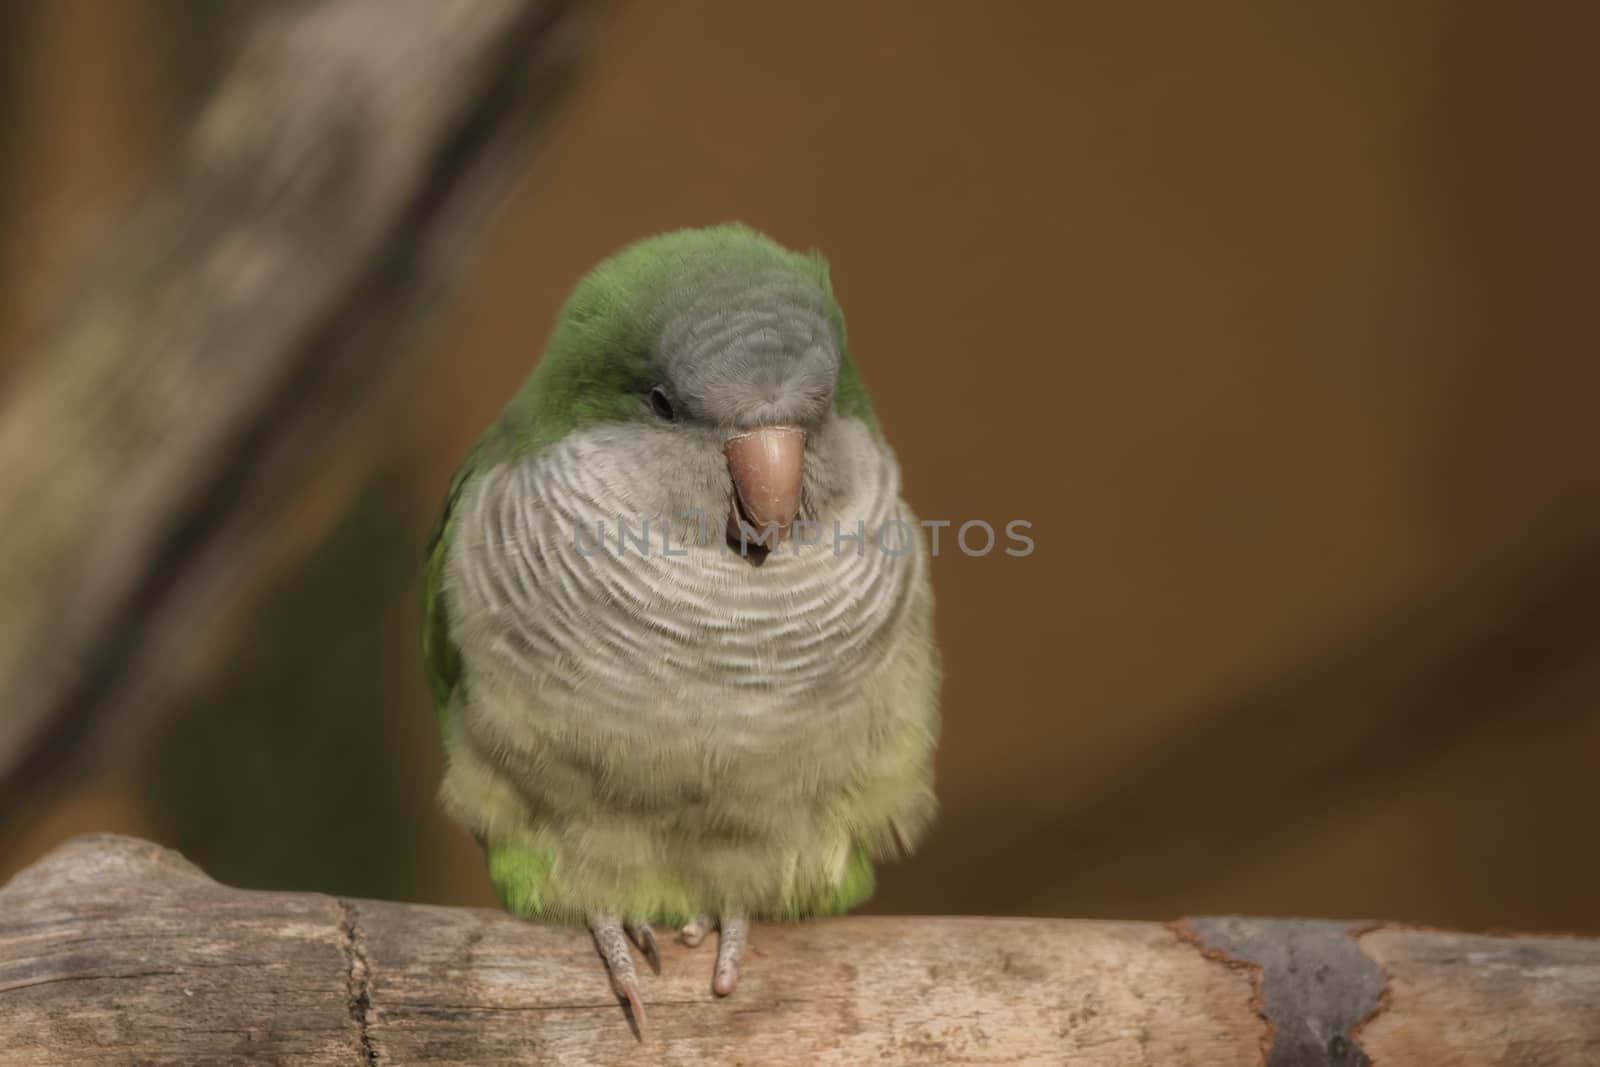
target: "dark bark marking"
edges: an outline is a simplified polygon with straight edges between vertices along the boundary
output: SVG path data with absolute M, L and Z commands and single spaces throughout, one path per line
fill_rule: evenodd
M 1188 920 L 1178 932 L 1208 956 L 1234 966 L 1251 967 L 1256 978 L 1256 1009 L 1269 1026 L 1264 1045 L 1264 1067 L 1370 1067 L 1371 1061 L 1357 1040 L 1359 1030 L 1382 1009 L 1387 983 L 1383 970 L 1363 951 L 1357 937 L 1371 927 L 1339 922 L 1277 919 L 1205 918 Z

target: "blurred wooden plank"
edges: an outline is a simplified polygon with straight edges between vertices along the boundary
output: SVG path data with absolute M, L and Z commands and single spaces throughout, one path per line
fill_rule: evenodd
M 7 520 L 6 552 L 0 558 L 0 808 L 100 735 L 109 708 L 143 706 L 179 673 L 210 616 L 242 578 L 287 490 L 320 462 L 359 394 L 394 371 L 405 339 L 457 269 L 469 239 L 515 179 L 569 52 L 560 3 L 539 0 L 332 0 L 286 8 L 254 30 L 185 141 L 175 172 L 117 232 L 37 349 L 26 353 L 0 412 L 0 512 Z
M 281 1060 L 312 1064 L 715 1062 L 802 1063 L 1367 1063 L 1580 1063 L 1600 1045 L 1600 943 L 1573 939 L 1474 936 L 1363 924 L 1211 918 L 1176 924 L 972 918 L 871 918 L 760 926 L 739 989 L 727 1000 L 711 996 L 709 950 L 666 945 L 661 977 L 647 980 L 647 1034 L 636 1041 L 585 931 L 531 924 L 500 912 L 347 900 L 312 894 L 246 892 L 220 886 L 175 853 L 135 839 L 100 835 L 71 841 L 0 889 L 0 1064 L 175 1063 Z

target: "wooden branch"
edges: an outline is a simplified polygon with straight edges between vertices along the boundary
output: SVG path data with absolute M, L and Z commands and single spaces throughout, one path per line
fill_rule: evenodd
M 646 980 L 649 1030 L 642 1045 L 634 1038 L 585 931 L 537 926 L 497 912 L 337 899 L 315 894 L 250 892 L 221 887 L 173 852 L 136 840 L 100 834 L 71 841 L 0 889 L 0 1065 L 259 1063 L 331 1064 L 703 1062 L 789 1063 L 1360 1064 L 1403 1065 L 1594 1064 L 1600 1056 L 1600 942 L 1554 937 L 1463 935 L 1370 924 L 1224 919 L 1170 924 L 974 918 L 861 918 L 757 927 L 739 991 L 724 1001 L 710 995 L 711 950 L 665 945 L 662 976 Z
M 466 242 L 516 177 L 569 49 L 553 28 L 558 0 L 328 0 L 285 6 L 253 32 L 183 145 L 174 173 L 114 235 L 52 328 L 9 382 L 0 413 L 0 515 L 6 516 L 6 550 L 0 561 L 0 808 L 10 808 L 23 782 L 59 775 L 59 765 L 105 725 L 110 708 L 144 704 L 195 659 L 194 646 L 251 561 L 289 489 L 320 461 L 360 393 L 394 372 L 406 338 L 456 266 Z

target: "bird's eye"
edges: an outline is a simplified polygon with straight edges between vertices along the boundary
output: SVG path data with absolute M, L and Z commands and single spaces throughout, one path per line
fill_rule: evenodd
M 655 415 L 664 420 L 670 421 L 675 419 L 675 410 L 666 390 L 660 386 L 656 386 L 649 392 L 649 402 Z

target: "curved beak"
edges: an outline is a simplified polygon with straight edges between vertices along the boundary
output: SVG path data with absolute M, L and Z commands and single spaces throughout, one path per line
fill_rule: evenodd
M 799 509 L 807 433 L 797 426 L 770 426 L 734 433 L 725 442 L 724 451 L 735 489 L 729 520 L 729 538 L 739 538 L 742 544 L 760 544 L 772 550 L 787 534 Z

